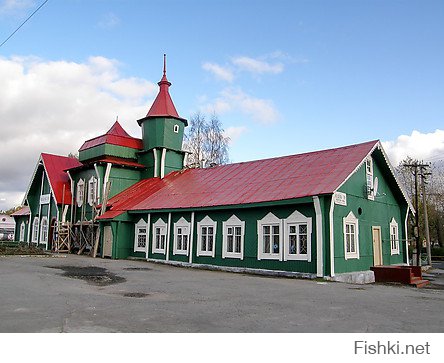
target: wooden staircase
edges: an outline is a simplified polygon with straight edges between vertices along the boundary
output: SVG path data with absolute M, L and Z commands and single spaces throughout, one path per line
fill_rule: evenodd
M 410 285 L 416 287 L 421 288 L 429 284 L 431 282 L 422 278 L 422 272 L 420 266 L 372 266 L 370 269 L 374 272 L 375 276 L 375 282 L 392 282 Z

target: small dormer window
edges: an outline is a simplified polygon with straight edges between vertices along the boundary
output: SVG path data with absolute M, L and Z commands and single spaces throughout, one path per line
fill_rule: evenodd
M 179 125 L 175 124 L 173 128 L 174 133 L 179 133 Z

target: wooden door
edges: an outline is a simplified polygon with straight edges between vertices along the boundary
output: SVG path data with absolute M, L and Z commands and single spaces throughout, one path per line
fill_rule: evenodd
M 103 246 L 103 257 L 112 257 L 112 250 L 113 238 L 111 226 L 106 226 L 104 227 Z
M 381 227 L 377 226 L 373 226 L 372 228 L 373 246 L 374 266 L 383 265 L 382 254 L 382 244 L 381 231 Z

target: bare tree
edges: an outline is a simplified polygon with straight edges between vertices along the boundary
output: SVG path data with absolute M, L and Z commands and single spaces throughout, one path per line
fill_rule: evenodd
M 204 114 L 197 112 L 190 120 L 190 126 L 185 136 L 184 148 L 189 152 L 187 163 L 188 167 L 201 167 L 225 164 L 229 162 L 228 151 L 229 138 L 224 135 L 224 131 L 220 120 L 214 113 L 208 122 Z
M 427 201 L 426 205 L 428 213 L 428 218 L 430 230 L 430 236 L 432 244 L 437 244 L 444 247 L 444 164 L 441 162 L 435 162 L 431 164 L 430 173 L 427 175 L 425 188 Z M 401 161 L 396 168 L 396 172 L 399 180 L 403 183 L 410 200 L 414 201 L 415 189 L 415 179 L 411 169 L 404 165 L 418 164 L 419 161 L 408 157 Z M 421 195 L 419 195 L 419 203 L 417 212 L 420 216 L 419 221 L 419 227 L 420 235 L 424 237 L 425 231 L 423 216 L 423 205 Z M 413 217 L 411 214 L 410 226 L 409 230 L 412 235 L 414 225 Z M 422 193 L 420 187 L 418 193 Z

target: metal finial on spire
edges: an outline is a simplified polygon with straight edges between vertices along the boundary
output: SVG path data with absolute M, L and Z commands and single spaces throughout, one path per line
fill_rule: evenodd
M 164 54 L 164 64 L 163 71 L 163 75 L 166 76 L 166 54 Z

